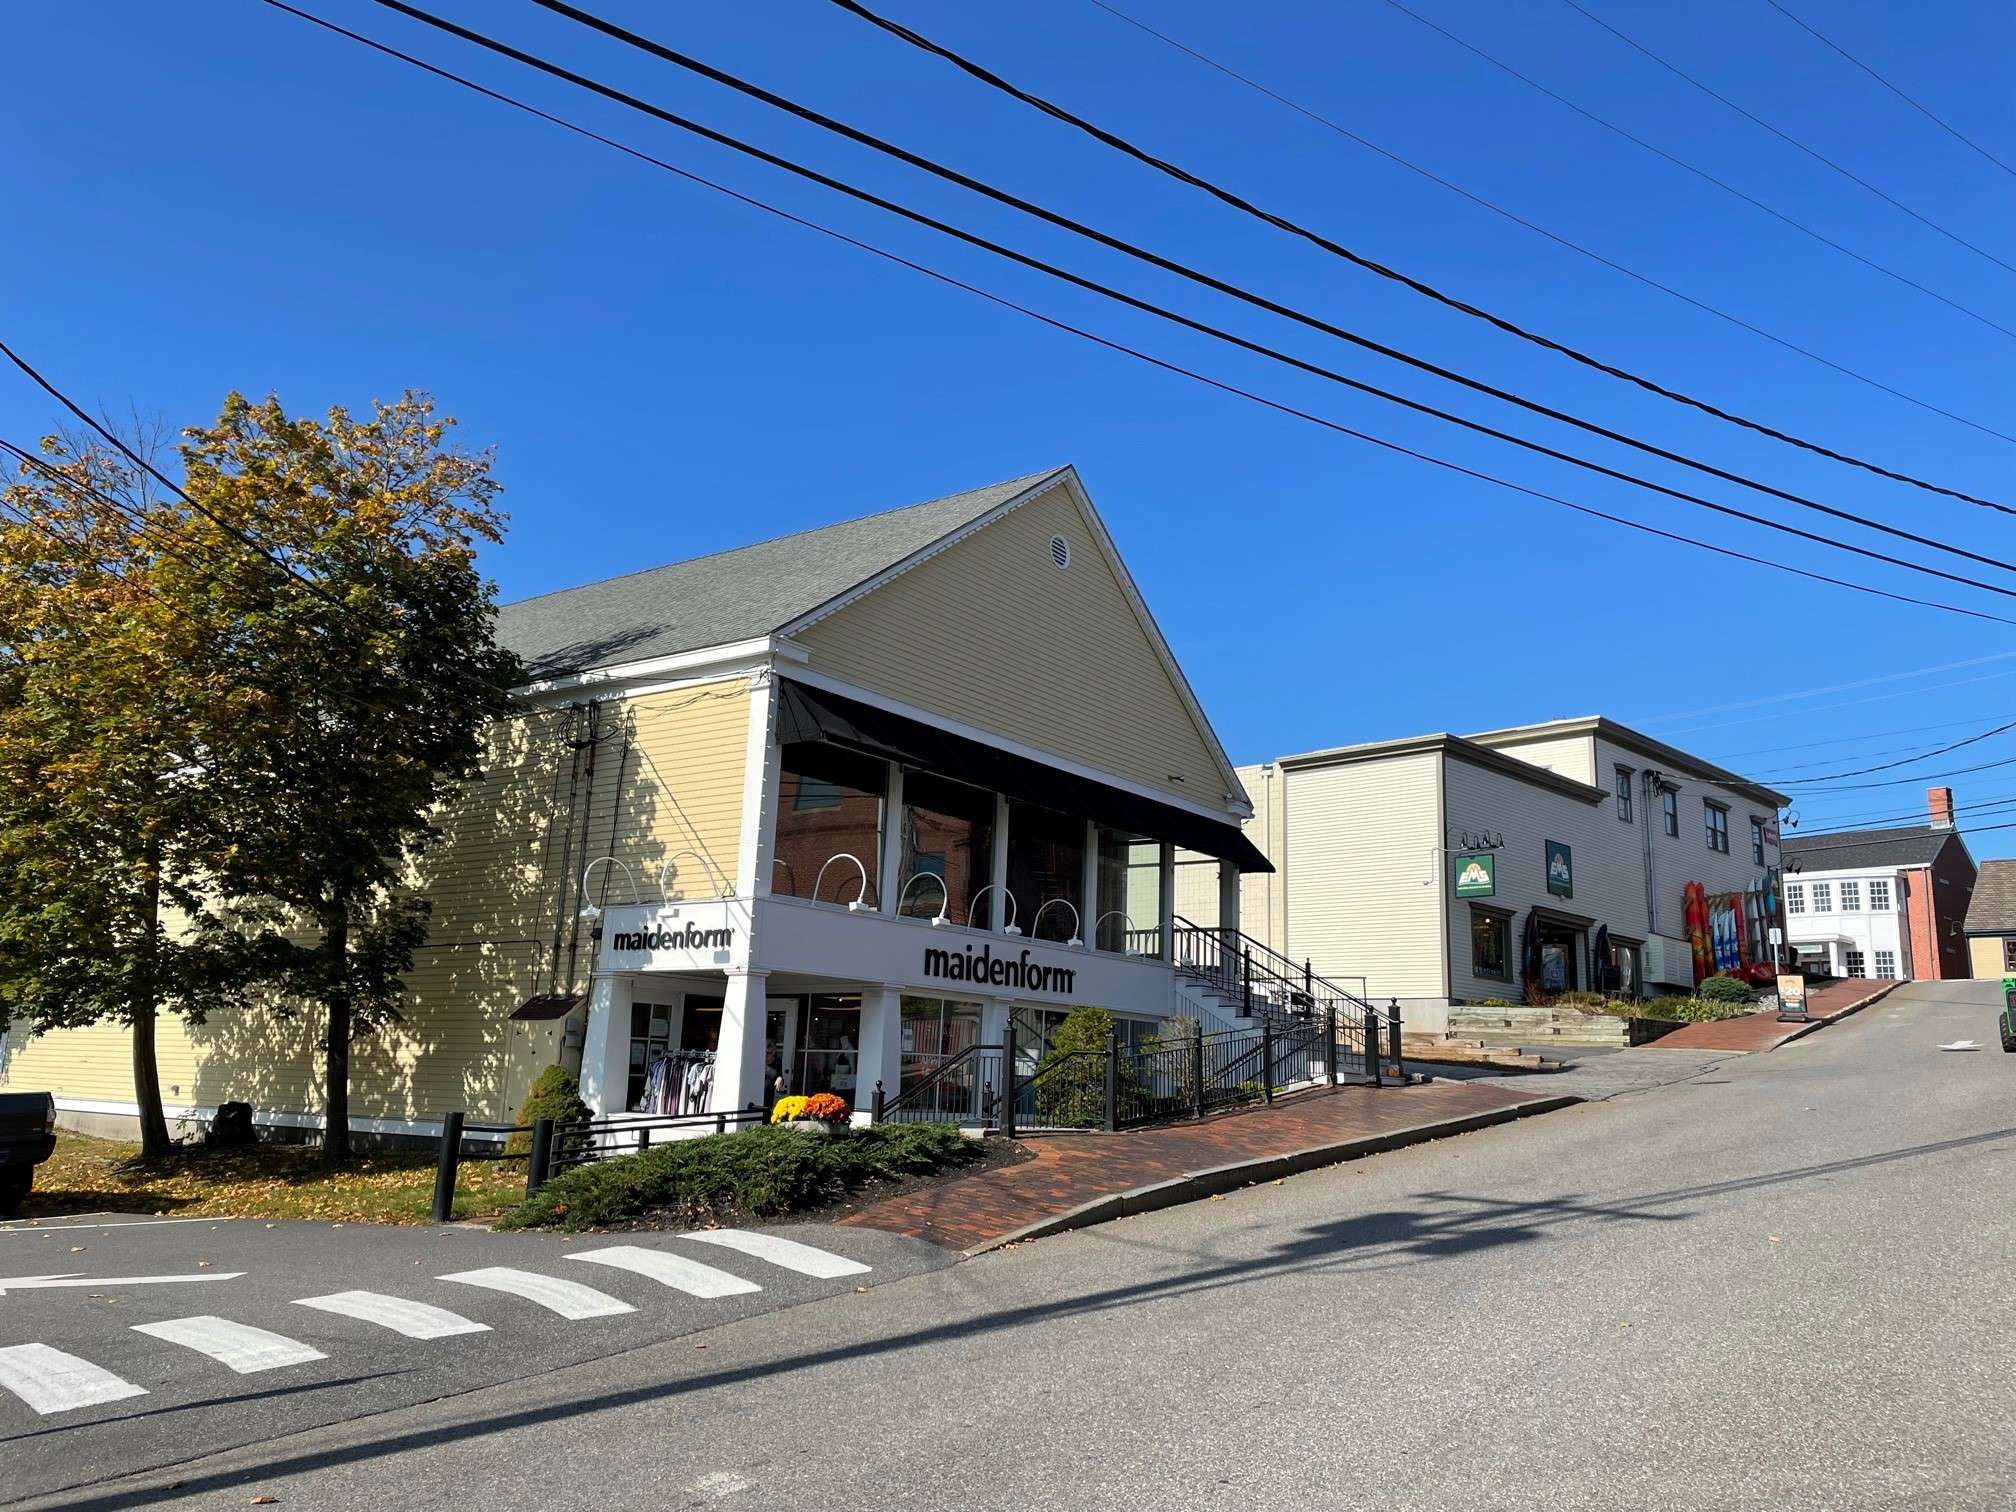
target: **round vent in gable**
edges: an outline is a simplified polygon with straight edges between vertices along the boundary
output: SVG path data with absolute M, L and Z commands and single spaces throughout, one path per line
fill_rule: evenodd
M 1060 535 L 1054 535 L 1050 538 L 1049 550 L 1051 558 L 1056 568 L 1061 571 L 1068 569 L 1071 559 L 1071 552 L 1069 542 Z

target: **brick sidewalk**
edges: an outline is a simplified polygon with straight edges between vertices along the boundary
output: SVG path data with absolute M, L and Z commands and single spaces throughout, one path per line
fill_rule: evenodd
M 1026 1140 L 1034 1159 L 933 1186 L 917 1194 L 891 1198 L 841 1220 L 845 1224 L 880 1228 L 967 1253 L 990 1245 L 1027 1227 L 1063 1216 L 1084 1204 L 1156 1183 L 1245 1161 L 1273 1160 L 1346 1141 L 1408 1135 L 1439 1124 L 1454 1127 L 1471 1118 L 1512 1117 L 1524 1106 L 1555 1101 L 1543 1091 L 1528 1093 L 1456 1080 L 1401 1087 L 1345 1087 L 1309 1095 L 1281 1105 L 1119 1133 L 1037 1135 Z
M 1760 1012 L 1730 1019 L 1691 1025 L 1651 1042 L 1648 1048 L 1735 1051 L 1749 1053 L 1766 1052 L 1876 1002 L 1902 983 L 1888 980 L 1851 978 L 1827 982 L 1809 990 L 1808 1011 L 1813 1023 L 1780 1023 L 1776 1012 Z

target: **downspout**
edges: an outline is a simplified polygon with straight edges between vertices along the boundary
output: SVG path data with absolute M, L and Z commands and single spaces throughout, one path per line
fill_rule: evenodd
M 586 754 L 582 777 L 585 790 L 582 802 L 580 841 L 580 856 L 588 857 L 595 785 L 595 765 L 597 749 L 602 738 L 599 732 L 600 704 L 591 700 L 587 707 L 587 734 L 584 742 Z M 563 991 L 571 995 L 575 982 L 581 926 L 580 909 L 586 897 L 577 897 L 572 908 L 572 918 L 568 921 L 567 968 Z
M 1643 830 L 1644 871 L 1647 931 L 1648 938 L 1659 933 L 1658 924 L 1654 845 L 1651 816 L 1655 803 L 1659 806 L 1663 821 L 1663 797 L 1660 775 L 1656 770 L 1647 769 L 1643 775 L 1644 796 L 1642 805 L 1644 817 Z

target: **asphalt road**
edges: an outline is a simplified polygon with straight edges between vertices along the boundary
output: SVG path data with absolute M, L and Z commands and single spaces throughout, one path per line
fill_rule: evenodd
M 2016 1060 L 1994 1049 L 1988 985 L 1924 984 L 1782 1050 L 1628 1080 L 1614 1072 L 1607 1100 L 910 1276 L 489 1389 L 329 1426 L 43 1502 L 72 1509 L 242 1507 L 254 1495 L 313 1509 L 800 1507 L 953 1508 L 1334 1507 L 1396 1509 L 2005 1509 L 2015 1503 Z M 1955 1055 L 1934 1047 L 1965 1035 L 1989 1048 Z

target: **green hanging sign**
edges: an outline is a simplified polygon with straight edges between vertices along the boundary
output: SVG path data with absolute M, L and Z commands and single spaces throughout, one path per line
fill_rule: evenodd
M 1573 898 L 1572 853 L 1570 846 L 1549 839 L 1545 843 L 1546 890 L 1551 894 L 1566 898 Z
M 1456 896 L 1460 898 L 1493 896 L 1495 892 L 1495 855 L 1487 853 L 1459 855 L 1453 858 Z

